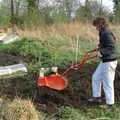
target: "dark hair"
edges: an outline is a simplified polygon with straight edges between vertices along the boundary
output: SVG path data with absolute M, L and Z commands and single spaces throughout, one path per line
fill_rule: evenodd
M 108 26 L 108 23 L 106 18 L 104 17 L 97 17 L 95 20 L 94 18 L 93 25 L 94 26 L 98 25 L 103 26 Z

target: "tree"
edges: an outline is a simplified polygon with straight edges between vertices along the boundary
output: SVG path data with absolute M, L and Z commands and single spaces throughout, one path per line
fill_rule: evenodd
M 114 6 L 118 5 L 120 2 L 120 0 L 113 0 L 114 4 Z
M 9 25 L 11 16 L 10 15 L 10 10 L 6 4 L 4 4 L 5 0 L 4 3 L 2 0 L 0 3 L 0 26 L 3 27 L 7 27 Z
M 56 15 L 56 20 L 65 22 L 69 22 L 73 21 L 73 20 L 75 17 L 76 10 L 79 8 L 79 0 L 54 0 L 53 5 L 56 5 L 54 7 L 55 11 L 54 11 Z
M 14 13 L 14 2 L 15 1 L 11 0 L 11 23 L 13 26 L 14 27 L 15 20 Z
M 102 15 L 102 2 L 104 1 L 100 0 L 100 6 L 99 11 L 99 15 Z
M 106 7 L 102 6 L 102 0 L 101 1 L 101 3 L 97 1 L 92 1 L 86 0 L 85 5 L 81 5 L 77 11 L 77 19 L 83 21 L 91 21 L 93 18 L 94 17 L 101 15 L 108 16 L 109 14 L 109 12 Z
M 113 0 L 114 4 L 114 9 L 115 21 L 118 22 L 120 21 L 120 0 Z
M 37 12 L 38 7 L 37 4 L 37 0 L 27 0 L 28 4 L 28 12 L 29 16 L 33 15 L 35 13 L 33 12 Z

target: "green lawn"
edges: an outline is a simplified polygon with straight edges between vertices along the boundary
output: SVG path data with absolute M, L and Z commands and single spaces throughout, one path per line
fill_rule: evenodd
M 82 107 L 78 109 L 77 109 L 70 107 L 62 107 L 62 120 L 119 120 L 120 118 L 120 105 L 117 105 L 117 104 L 111 108 L 107 109 L 101 109 L 97 106 L 90 106 L 92 107 L 88 106 L 84 107 L 84 108 Z

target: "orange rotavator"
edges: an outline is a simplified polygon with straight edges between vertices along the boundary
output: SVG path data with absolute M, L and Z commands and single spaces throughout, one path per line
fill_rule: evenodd
M 80 63 L 78 64 L 72 64 L 68 69 L 67 68 L 63 74 L 59 74 L 57 71 L 57 67 L 53 67 L 52 69 L 53 69 L 54 74 L 48 75 L 49 76 L 44 76 L 44 72 L 46 71 L 43 67 L 40 72 L 41 72 L 39 78 L 38 77 L 37 82 L 38 86 L 42 86 L 46 87 L 60 91 L 65 89 L 68 85 L 68 82 L 67 75 L 71 70 L 75 69 L 79 69 L 81 70 L 84 66 L 87 60 L 90 59 L 97 57 L 95 56 L 97 55 L 92 54 L 98 50 L 99 49 L 95 49 L 93 50 L 88 52 L 84 55 L 83 56 L 81 59 Z

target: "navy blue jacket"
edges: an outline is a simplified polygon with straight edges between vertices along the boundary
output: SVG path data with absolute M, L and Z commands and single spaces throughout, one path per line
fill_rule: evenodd
M 102 56 L 101 58 L 103 62 L 108 62 L 116 60 L 116 47 L 115 42 L 116 44 L 116 39 L 113 34 L 109 29 L 108 27 L 104 27 L 103 29 L 102 27 L 99 33 L 100 41 L 99 39 L 100 45 L 100 52 Z

